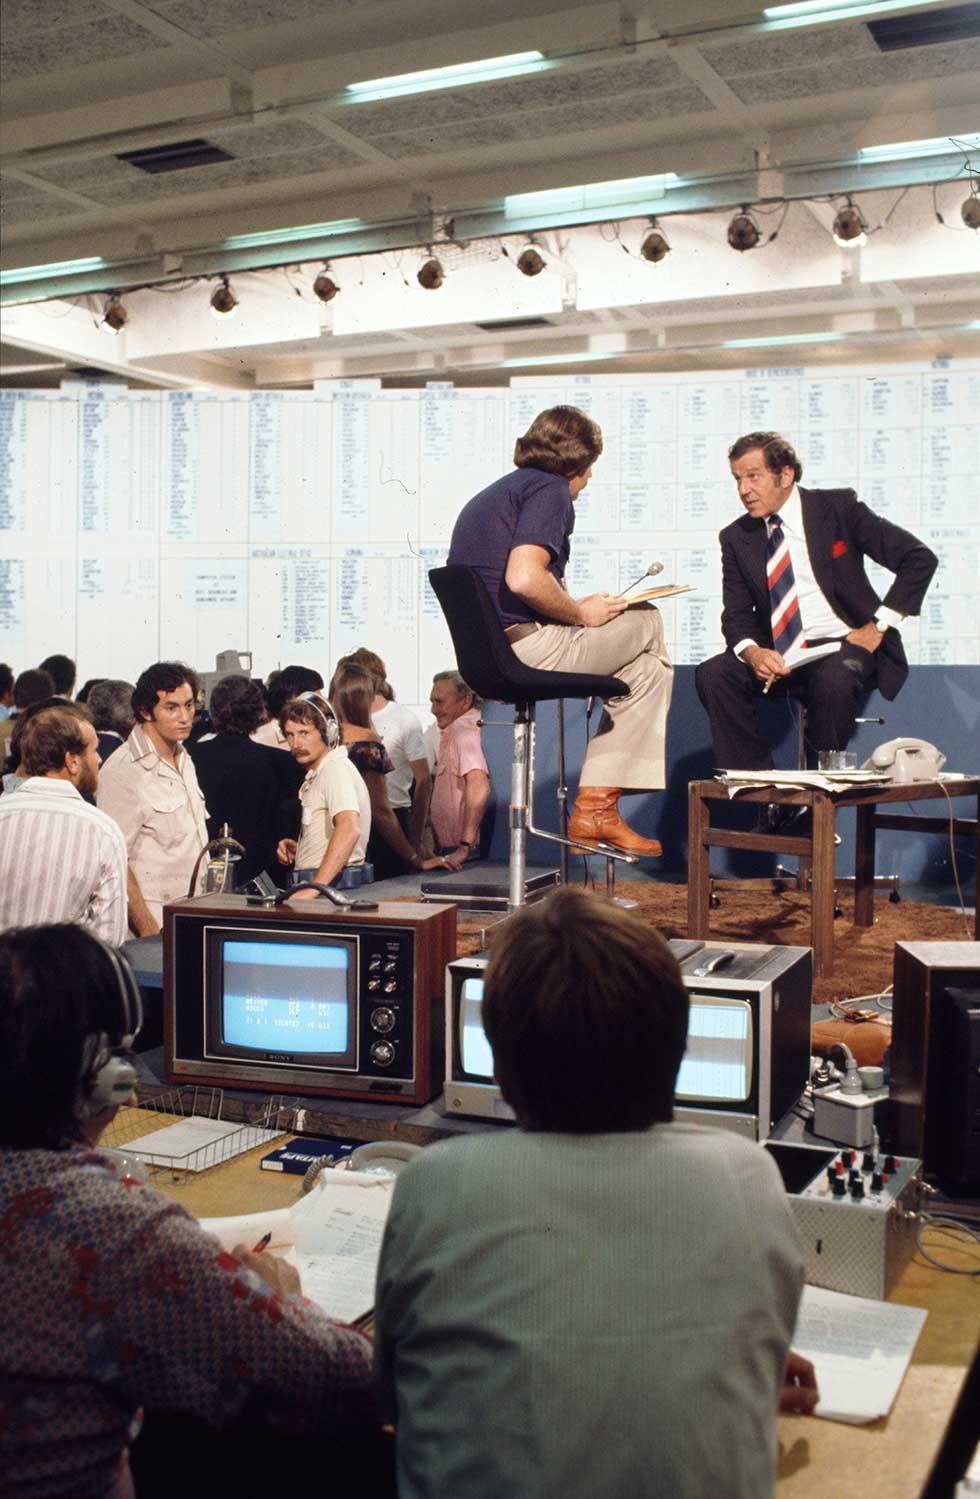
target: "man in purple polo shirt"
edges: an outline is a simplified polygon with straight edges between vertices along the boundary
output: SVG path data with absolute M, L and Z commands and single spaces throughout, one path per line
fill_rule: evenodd
M 516 470 L 484 489 L 463 508 L 453 530 L 448 562 L 470 566 L 482 575 L 513 650 L 525 664 L 541 670 L 613 674 L 629 684 L 629 696 L 609 699 L 597 732 L 588 745 L 577 798 L 569 824 L 569 836 L 582 843 L 607 842 L 635 855 L 660 856 L 660 842 L 637 835 L 618 814 L 621 794 L 661 788 L 665 783 L 665 730 L 674 673 L 664 644 L 662 619 L 656 608 L 630 607 L 617 594 L 597 593 L 573 600 L 563 583 L 574 522 L 574 501 L 587 484 L 603 445 L 599 426 L 576 407 L 560 406 L 541 412 L 515 446 Z

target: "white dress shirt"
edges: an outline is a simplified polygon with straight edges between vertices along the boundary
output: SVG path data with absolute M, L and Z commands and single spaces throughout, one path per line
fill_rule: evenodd
M 798 487 L 794 484 L 789 496 L 776 514 L 781 522 L 795 579 L 804 639 L 809 641 L 845 638 L 853 628 L 837 616 L 819 585 L 813 572 L 804 530 L 801 500 Z M 897 627 L 905 617 L 881 605 L 874 618 L 883 626 Z M 734 654 L 739 657 L 747 647 L 759 644 L 747 636 L 736 644 Z
M 23 779 L 15 796 L 6 792 L 0 800 L 0 931 L 18 926 L 68 922 L 80 924 L 108 943 L 118 945 L 127 939 L 127 853 L 122 831 L 110 817 L 85 801 L 70 780 L 40 776 Z

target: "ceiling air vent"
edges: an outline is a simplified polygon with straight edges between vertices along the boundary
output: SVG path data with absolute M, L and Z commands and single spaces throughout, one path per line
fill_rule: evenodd
M 202 139 L 194 139 L 128 152 L 118 153 L 117 159 L 149 174 L 161 174 L 235 159 L 231 154 Z
M 970 3 L 939 9 L 903 15 L 898 18 L 867 22 L 867 28 L 879 49 L 886 52 L 959 41 L 980 36 L 980 4 Z
M 483 331 L 511 331 L 555 326 L 550 320 L 539 316 L 529 316 L 475 323 L 476 327 Z

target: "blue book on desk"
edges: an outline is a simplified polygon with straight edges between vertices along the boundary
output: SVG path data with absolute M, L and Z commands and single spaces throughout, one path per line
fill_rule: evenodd
M 260 1163 L 261 1169 L 303 1175 L 314 1162 L 319 1162 L 326 1156 L 331 1156 L 338 1161 L 346 1158 L 362 1141 L 339 1138 L 296 1137 L 263 1157 Z

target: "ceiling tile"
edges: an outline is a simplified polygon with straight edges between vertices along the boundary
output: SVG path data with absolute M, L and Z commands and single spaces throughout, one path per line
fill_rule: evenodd
M 36 35 L 26 34 L 5 44 L 0 55 L 0 79 L 6 82 L 51 73 L 77 69 L 82 66 L 166 49 L 169 44 L 126 18 L 110 14 L 96 22 L 43 30 Z

